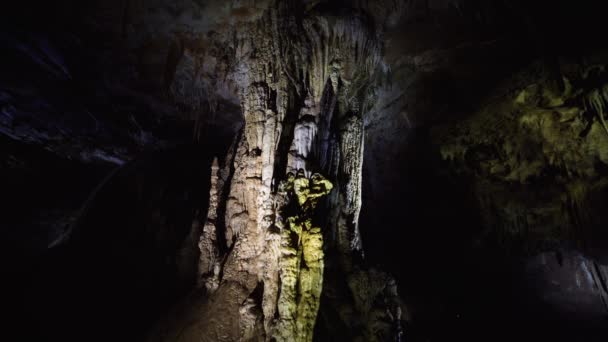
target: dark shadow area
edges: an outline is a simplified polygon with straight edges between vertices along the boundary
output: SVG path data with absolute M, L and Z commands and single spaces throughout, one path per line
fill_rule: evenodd
M 529 255 L 523 254 L 520 246 L 485 237 L 472 182 L 460 177 L 450 176 L 429 138 L 426 130 L 413 131 L 408 145 L 397 165 L 402 181 L 390 187 L 392 201 L 382 209 L 383 216 L 377 218 L 373 226 L 366 226 L 370 213 L 363 211 L 362 231 L 367 263 L 384 268 L 396 276 L 402 294 L 413 318 L 411 324 L 405 329 L 409 341 L 441 341 L 456 340 L 479 341 L 532 341 L 536 340 L 559 341 L 603 341 L 608 333 L 608 318 L 602 311 L 601 300 L 598 295 L 599 312 L 580 298 L 580 303 L 575 299 L 569 311 L 551 305 L 545 300 L 551 296 L 565 296 L 564 292 L 553 292 L 547 283 L 536 278 L 548 276 L 540 271 L 529 271 Z M 549 258 L 556 258 L 555 253 L 550 253 Z
M 102 341 L 115 340 L 132 341 L 141 340 L 151 325 L 172 305 L 190 290 L 195 281 L 198 240 L 190 240 L 193 218 L 205 212 L 208 201 L 211 156 L 206 146 L 186 146 L 165 152 L 151 153 L 127 164 L 116 172 L 87 204 L 75 225 L 67 243 L 49 250 L 32 262 L 21 266 L 20 276 L 10 275 L 5 283 L 14 284 L 13 292 L 6 293 L 15 307 L 11 315 L 14 322 L 8 330 L 19 340 L 89 340 Z

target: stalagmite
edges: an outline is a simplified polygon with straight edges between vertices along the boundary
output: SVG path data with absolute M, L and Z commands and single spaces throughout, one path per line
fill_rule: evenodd
M 284 210 L 293 212 L 287 215 L 287 227 L 281 233 L 281 260 L 280 278 L 281 284 L 278 305 L 278 318 L 273 335 L 277 341 L 312 341 L 312 334 L 320 301 L 320 297 L 323 284 L 323 238 L 321 228 L 317 226 L 313 220 L 314 211 L 321 197 L 325 196 L 332 190 L 333 185 L 319 174 L 314 174 L 309 180 L 301 173 L 298 177 L 290 179 L 282 185 L 283 195 L 292 198 L 287 204 L 295 204 L 296 209 L 285 207 Z
M 266 341 L 312 341 L 323 288 L 344 285 L 331 282 L 324 285 L 325 252 L 329 251 L 340 259 L 332 265 L 334 274 L 341 274 L 343 279 L 359 279 L 351 275 L 357 267 L 356 259 L 362 255 L 358 221 L 361 204 L 361 184 L 363 153 L 363 122 L 361 118 L 362 104 L 368 103 L 381 70 L 381 48 L 376 32 L 370 28 L 364 16 L 352 12 L 352 18 L 333 18 L 323 15 L 296 17 L 300 10 L 298 1 L 274 1 L 258 20 L 246 24 L 233 32 L 237 66 L 232 75 L 228 75 L 238 86 L 245 127 L 234 145 L 231 178 L 223 187 L 226 203 L 224 215 L 225 227 L 215 227 L 219 236 L 226 237 L 226 250 L 219 256 L 212 259 L 214 241 L 200 242 L 205 261 L 201 263 L 202 271 L 218 281 L 209 303 L 230 302 L 232 298 L 224 297 L 238 289 L 238 296 L 248 298 L 238 303 L 239 326 L 237 337 L 229 324 L 211 323 L 209 318 L 200 317 L 205 326 L 213 325 L 218 334 L 231 337 L 223 340 L 244 340 L 254 336 Z M 212 235 L 213 225 L 205 226 L 202 241 Z M 353 303 L 340 303 L 351 310 L 356 310 Z M 215 264 L 220 270 L 213 269 L 210 260 L 219 260 Z M 218 218 L 210 216 L 210 223 Z
M 217 235 L 217 211 L 219 202 L 218 193 L 218 176 L 219 168 L 217 158 L 215 158 L 211 168 L 211 178 L 208 215 L 200 236 L 199 245 L 200 255 L 198 269 L 198 287 L 205 287 L 207 291 L 212 292 L 218 287 L 219 260 L 219 255 L 218 244 L 216 239 Z

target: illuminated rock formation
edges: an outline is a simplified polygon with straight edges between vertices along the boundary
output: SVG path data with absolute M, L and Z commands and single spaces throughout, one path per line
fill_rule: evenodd
M 308 341 L 312 340 L 314 326 L 319 308 L 323 283 L 324 256 L 323 249 L 323 237 L 321 229 L 314 218 L 314 212 L 321 197 L 326 196 L 332 190 L 333 185 L 319 174 L 314 174 L 310 180 L 301 174 L 296 177 L 290 177 L 281 184 L 281 195 L 289 198 L 286 206 L 280 210 L 286 211 L 286 226 L 281 233 L 281 256 L 279 276 L 280 282 L 280 293 L 277 306 L 278 314 L 278 321 L 274 323 L 271 335 L 278 341 Z
M 235 286 L 247 298 L 234 313 L 242 324 L 236 333 L 229 325 L 220 324 L 215 328 L 231 340 L 245 340 L 247 336 L 286 341 L 311 341 L 323 287 L 349 286 L 333 280 L 324 285 L 325 250 L 337 257 L 331 271 L 343 276 L 354 290 L 361 287 L 353 272 L 364 273 L 357 265 L 363 254 L 358 225 L 361 199 L 364 128 L 362 114 L 371 108 L 374 90 L 382 81 L 387 68 L 382 63 L 381 44 L 367 17 L 356 11 L 344 16 L 333 17 L 314 6 L 302 16 L 295 16 L 305 9 L 299 1 L 275 1 L 256 19 L 233 28 L 227 35 L 232 38 L 232 68 L 225 72 L 237 90 L 245 122 L 243 132 L 234 143 L 228 167 L 232 169 L 229 181 L 223 182 L 220 189 L 212 190 L 212 202 L 201 240 L 201 267 L 211 302 L 228 302 Z M 218 210 L 213 191 L 226 194 L 225 210 Z M 206 326 L 215 313 L 210 311 L 197 319 Z M 363 310 L 350 301 L 339 304 L 354 310 Z M 222 236 L 214 241 L 214 230 Z

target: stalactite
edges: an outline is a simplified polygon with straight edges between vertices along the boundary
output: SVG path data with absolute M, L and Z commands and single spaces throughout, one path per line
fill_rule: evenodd
M 241 340 L 262 330 L 266 340 L 289 341 L 311 341 L 323 290 L 324 249 L 339 253 L 341 260 L 333 271 L 348 277 L 353 268 L 353 251 L 361 255 L 361 243 L 357 226 L 361 202 L 361 181 L 363 154 L 363 124 L 360 113 L 362 103 L 368 103 L 373 92 L 373 83 L 383 78 L 374 76 L 382 69 L 382 49 L 376 29 L 365 16 L 355 11 L 348 16 L 335 18 L 318 13 L 296 17 L 301 12 L 300 1 L 274 1 L 260 18 L 234 30 L 235 67 L 229 78 L 238 85 L 241 107 L 245 121 L 244 133 L 235 141 L 232 177 L 222 190 L 225 212 L 217 211 L 222 217 L 210 217 L 203 231 L 203 240 L 208 239 L 214 229 L 225 238 L 227 247 L 216 259 L 221 260 L 219 271 L 212 267 L 213 242 L 200 242 L 205 255 L 200 271 L 218 283 L 210 300 L 214 303 L 229 299 L 223 297 L 235 283 L 248 299 L 240 302 L 239 317 L 243 323 L 239 329 Z M 221 221 L 223 216 L 226 225 L 222 232 L 211 225 L 213 221 Z M 262 322 L 252 318 L 251 312 L 261 312 Z M 318 206 L 323 215 L 317 217 L 314 210 Z M 216 329 L 230 329 L 229 325 L 221 325 Z M 324 237 L 339 236 L 324 242 Z M 231 331 L 225 331 L 227 337 L 235 334 Z
M 606 123 L 605 114 L 606 109 L 608 106 L 608 85 L 605 85 L 604 87 L 591 90 L 590 92 L 585 95 L 584 100 L 584 105 L 587 110 L 595 114 L 607 135 L 608 133 L 608 124 Z
M 358 228 L 358 221 L 361 208 L 362 170 L 363 164 L 363 142 L 364 136 L 362 119 L 355 113 L 343 119 L 341 126 L 340 155 L 341 155 L 340 178 L 344 182 L 344 186 L 341 190 L 342 202 L 342 213 L 346 227 L 338 227 L 340 236 L 346 238 L 340 243 L 344 244 L 348 241 L 348 245 L 342 247 L 348 250 L 362 252 L 361 241 Z

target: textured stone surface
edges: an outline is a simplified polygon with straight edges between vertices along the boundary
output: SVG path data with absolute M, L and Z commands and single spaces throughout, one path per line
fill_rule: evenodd
M 219 274 L 218 287 L 210 296 L 209 302 L 229 300 L 223 288 L 237 283 L 249 295 L 260 289 L 260 294 L 241 304 L 240 310 L 232 312 L 240 322 L 252 322 L 241 327 L 240 341 L 253 334 L 257 338 L 311 341 L 323 287 L 324 249 L 339 256 L 337 264 L 333 264 L 332 272 L 349 275 L 353 268 L 355 255 L 363 255 L 358 226 L 358 219 L 361 203 L 363 148 L 363 122 L 361 113 L 369 110 L 372 96 L 387 69 L 382 63 L 381 44 L 369 18 L 354 9 L 338 16 L 331 16 L 331 9 L 321 4 L 305 6 L 297 1 L 275 2 L 255 20 L 230 27 L 211 38 L 228 45 L 226 78 L 231 81 L 239 98 L 245 121 L 243 133 L 235 142 L 230 181 L 223 185 L 227 195 L 225 210 L 216 214 L 225 216 L 224 226 L 210 226 L 217 219 L 211 213 L 203 230 L 201 267 L 209 274 Z M 214 227 L 227 244 L 218 257 L 212 254 L 214 241 L 205 239 Z M 209 310 L 197 319 L 207 323 L 216 314 Z M 219 273 L 211 270 L 212 260 L 221 260 Z M 317 172 L 326 176 L 335 189 L 330 193 L 331 186 L 324 184 Z M 192 65 L 191 56 L 185 53 L 185 66 Z M 264 313 L 256 319 L 247 318 L 253 312 Z M 292 206 L 299 206 L 301 213 L 289 213 Z M 329 195 L 329 202 L 320 200 L 320 195 Z M 175 94 L 184 97 L 181 85 Z M 306 7 L 302 17 L 293 15 Z M 315 215 L 317 203 L 322 216 Z M 229 43 L 223 37 L 237 37 Z M 199 85 L 195 85 L 188 91 L 198 91 Z M 228 324 L 217 329 L 230 329 Z M 354 304 L 343 303 L 358 310 Z M 359 284 L 353 277 L 352 284 Z
M 437 127 L 432 135 L 441 155 L 445 171 L 460 179 L 469 179 L 471 186 L 471 193 L 478 209 L 482 230 L 476 237 L 476 244 L 480 246 L 495 244 L 500 252 L 520 257 L 524 282 L 534 289 L 528 300 L 540 303 L 537 307 L 551 307 L 551 319 L 562 319 L 580 326 L 579 334 L 601 334 L 599 327 L 606 314 L 605 299 L 606 232 L 604 228 L 608 219 L 603 209 L 606 198 L 608 135 L 605 129 L 604 97 L 600 94 L 606 81 L 603 65 L 592 62 L 603 58 L 590 57 L 588 63 L 576 64 L 566 62 L 561 64 L 561 84 L 539 63 L 534 64 L 508 79 L 494 91 L 473 115 L 458 123 Z
M 323 237 L 321 229 L 313 219 L 316 207 L 320 199 L 331 192 L 333 185 L 319 174 L 314 174 L 311 179 L 307 179 L 301 173 L 297 178 L 290 177 L 282 184 L 283 196 L 287 196 L 289 200 L 287 206 L 280 209 L 285 212 L 287 226 L 281 233 L 281 258 L 279 267 L 280 293 L 277 304 L 278 321 L 274 323 L 273 331 L 271 336 L 278 341 L 308 341 L 312 339 L 323 286 L 323 272 L 324 266 Z
M 561 328 L 544 329 L 541 319 L 558 312 L 566 322 L 577 316 L 592 328 L 605 316 L 606 213 L 607 109 L 606 55 L 587 53 L 603 44 L 601 11 L 548 1 L 392 0 L 359 1 L 327 0 L 211 0 L 95 1 L 84 4 L 62 0 L 26 9 L 25 21 L 0 34 L 9 62 L 0 64 L 0 122 L 2 187 L 13 201 L 3 216 L 3 244 L 11 257 L 49 251 L 77 261 L 60 272 L 43 261 L 44 277 L 35 273 L 26 310 L 45 322 L 42 334 L 66 327 L 53 310 L 71 290 L 83 292 L 65 301 L 79 327 L 66 336 L 106 340 L 120 328 L 128 328 L 123 338 L 136 341 L 167 305 L 180 301 L 150 335 L 150 340 L 173 341 L 353 340 L 368 341 L 476 339 L 481 322 L 511 341 L 524 320 L 542 334 L 560 335 Z M 143 161 L 150 150 L 162 151 L 193 140 L 201 146 L 160 165 Z M 97 307 L 121 311 L 103 320 Z M 212 160 L 211 177 L 195 168 Z M 124 165 L 117 175 L 103 176 L 114 165 Z M 74 226 L 86 237 L 69 241 Z M 37 252 L 12 252 L 23 245 Z M 116 190 L 122 186 L 135 195 L 130 197 Z M 140 167 L 163 176 L 149 177 Z M 536 59 L 537 65 L 516 72 Z
M 608 162 L 608 135 L 603 126 L 603 97 L 597 98 L 597 105 L 589 106 L 604 83 L 589 80 L 591 76 L 584 68 L 564 73 L 564 90 L 557 89 L 547 74 L 537 67 L 532 67 L 509 81 L 489 99 L 479 112 L 467 120 L 457 125 L 440 128 L 435 132 L 442 156 L 455 169 L 474 173 L 477 178 L 476 190 L 486 227 L 498 227 L 509 235 L 518 236 L 532 242 L 533 235 L 540 239 L 575 239 L 593 246 L 603 229 L 599 228 L 606 219 L 601 212 L 594 212 L 594 206 L 599 206 L 607 182 L 604 167 Z M 588 70 L 597 69 L 592 66 Z

